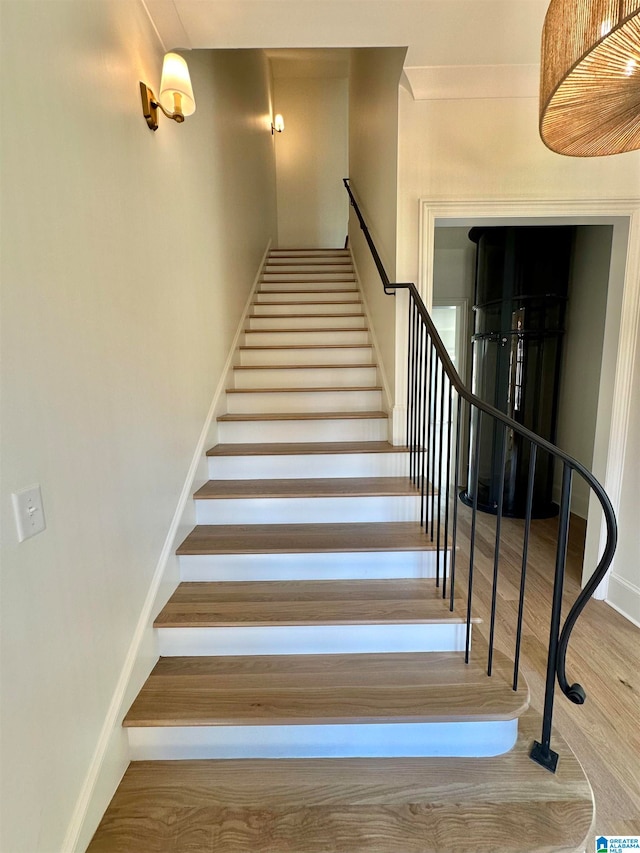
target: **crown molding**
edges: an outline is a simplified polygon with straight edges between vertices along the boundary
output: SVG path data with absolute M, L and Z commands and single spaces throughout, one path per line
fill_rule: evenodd
M 521 65 L 491 65 L 423 66 L 405 67 L 404 71 L 408 79 L 415 100 L 440 100 L 502 98 L 538 98 L 540 69 L 539 64 L 523 64 Z

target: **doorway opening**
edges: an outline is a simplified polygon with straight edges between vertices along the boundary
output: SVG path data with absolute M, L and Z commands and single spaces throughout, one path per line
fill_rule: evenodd
M 431 202 L 425 199 L 422 203 L 421 260 L 419 287 L 427 305 L 442 300 L 436 281 L 446 268 L 446 263 L 437 265 L 437 254 L 460 246 L 459 236 L 450 229 L 460 229 L 465 233 L 473 226 L 542 225 L 565 225 L 584 226 L 583 235 L 587 246 L 595 237 L 601 248 L 609 240 L 610 245 L 605 296 L 601 283 L 598 292 L 603 300 L 602 333 L 598 375 L 583 376 L 583 383 L 589 382 L 595 410 L 595 421 L 591 443 L 592 469 L 607 491 L 616 510 L 619 502 L 626 445 L 632 375 L 635 349 L 635 307 L 640 297 L 640 228 L 637 203 L 622 201 L 559 201 L 515 202 L 511 201 Z M 600 512 L 587 506 L 581 510 L 587 515 L 584 565 L 586 573 L 596 565 L 602 537 Z M 469 273 L 473 269 L 474 259 L 473 246 L 469 242 L 470 250 L 455 261 Z M 592 320 L 590 307 L 583 307 L 578 299 L 579 315 L 584 312 Z M 606 580 L 599 589 L 597 597 L 606 598 L 607 586 Z M 575 418 L 580 414 L 575 405 L 566 404 Z M 579 316 L 576 322 L 584 323 L 585 319 Z M 589 578 L 583 574 L 583 584 Z

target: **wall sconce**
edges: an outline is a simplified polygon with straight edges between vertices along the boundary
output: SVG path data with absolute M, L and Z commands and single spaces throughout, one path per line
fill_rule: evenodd
M 284 129 L 284 122 L 283 118 L 281 114 L 276 114 L 275 118 L 271 125 L 272 135 L 276 132 L 281 133 Z
M 164 57 L 159 98 L 156 97 L 151 88 L 141 81 L 140 85 L 143 113 L 149 127 L 154 131 L 158 129 L 158 108 L 163 112 L 165 116 L 179 123 L 184 122 L 185 117 L 191 115 L 195 112 L 196 106 L 188 69 L 186 61 L 176 53 L 167 53 Z

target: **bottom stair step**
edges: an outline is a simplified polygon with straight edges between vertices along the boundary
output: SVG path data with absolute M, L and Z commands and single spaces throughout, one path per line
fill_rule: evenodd
M 517 735 L 517 717 L 528 708 L 528 688 L 525 684 L 517 693 L 511 690 L 509 662 L 496 653 L 493 677 L 485 676 L 486 652 L 479 647 L 466 665 L 462 653 L 326 655 L 294 655 L 251 657 L 189 657 L 161 658 L 123 721 L 129 732 L 132 757 L 139 759 L 213 758 L 366 757 L 440 755 L 486 756 L 504 753 L 512 747 Z
M 561 755 L 555 776 L 532 762 L 528 756 L 533 739 L 539 737 L 540 718 L 530 710 L 521 718 L 519 738 L 510 753 L 492 758 L 433 758 L 189 761 L 134 762 L 130 765 L 88 849 L 88 853 L 176 853 L 189 850 L 198 853 L 410 853 L 582 853 L 593 817 L 593 801 L 590 786 L 569 746 L 554 732 L 554 747 Z

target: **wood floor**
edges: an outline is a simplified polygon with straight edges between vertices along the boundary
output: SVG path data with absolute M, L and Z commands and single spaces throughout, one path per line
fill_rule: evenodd
M 556 695 L 554 725 L 577 755 L 591 784 L 595 796 L 596 816 L 586 849 L 590 853 L 595 850 L 595 838 L 601 835 L 640 835 L 640 630 L 602 601 L 591 600 L 575 626 L 567 658 L 567 675 L 569 682 L 580 682 L 588 694 L 584 706 L 575 706 L 562 695 Z M 554 567 L 556 519 L 532 521 L 533 538 L 530 543 L 527 592 L 520 666 L 530 687 L 532 708 L 540 711 L 543 706 L 544 684 L 549 625 L 549 611 Z M 496 646 L 512 658 L 513 652 L 512 626 L 517 614 L 523 521 L 502 518 L 503 543 L 500 571 Z M 474 613 L 485 620 L 475 628 L 487 638 L 496 518 L 479 512 L 476 545 L 476 574 L 474 580 Z M 585 528 L 584 520 L 572 517 L 563 616 L 579 593 Z M 460 566 L 468 565 L 467 538 L 462 536 L 458 558 Z M 462 530 L 468 530 L 471 511 L 459 503 Z

